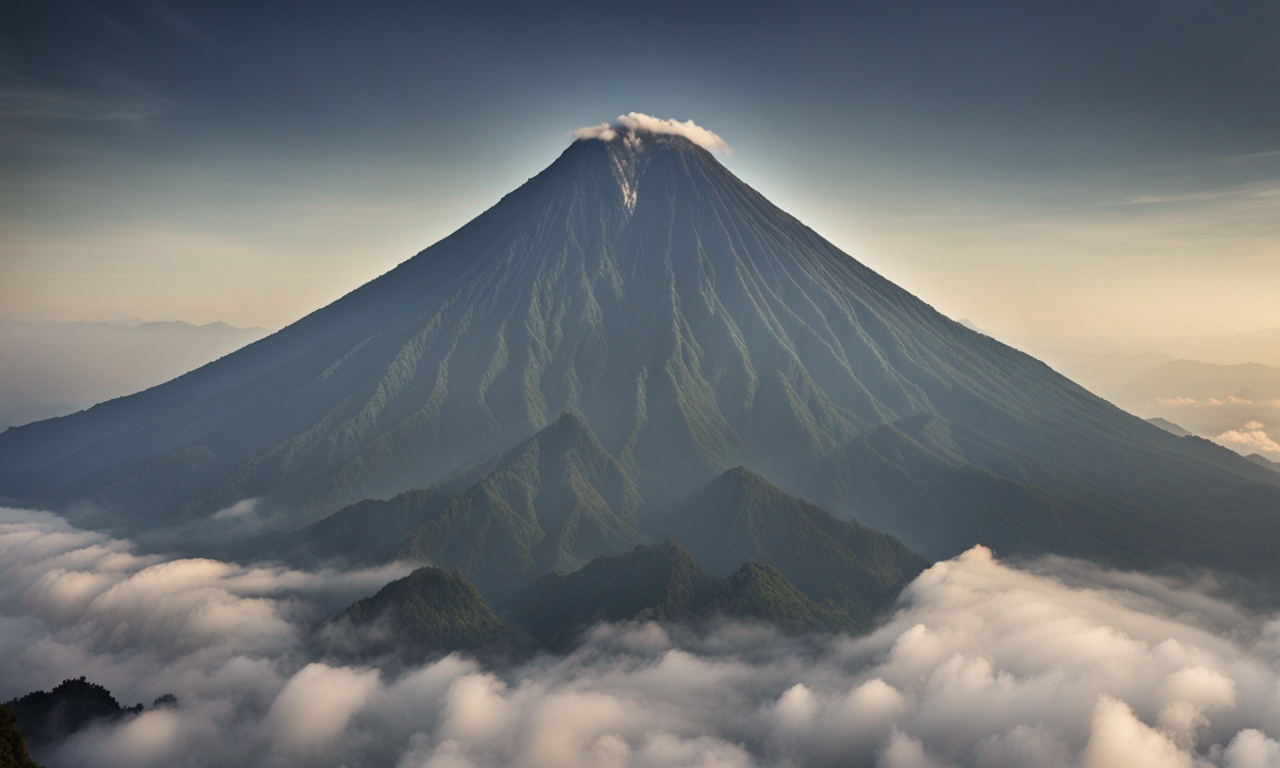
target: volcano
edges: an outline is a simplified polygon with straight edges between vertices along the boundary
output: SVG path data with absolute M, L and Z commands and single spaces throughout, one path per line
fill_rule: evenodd
M 160 386 L 64 417 L 10 429 L 0 436 L 0 493 L 24 504 L 63 508 L 88 500 L 112 523 L 139 530 L 198 520 L 247 498 L 258 498 L 299 527 L 355 502 L 485 474 L 484 468 L 572 413 L 574 450 L 526 460 L 555 467 L 557 497 L 626 515 L 598 530 L 642 529 L 656 536 L 722 473 L 739 466 L 842 517 L 891 533 L 928 557 L 947 557 L 981 541 L 1004 554 L 1058 552 L 1127 565 L 1192 564 L 1276 573 L 1280 528 L 1280 475 L 1197 438 L 1174 436 L 1105 402 L 1029 356 L 954 322 L 853 259 L 739 180 L 706 150 L 682 135 L 621 127 L 573 142 L 553 164 L 456 232 L 373 281 L 263 340 Z

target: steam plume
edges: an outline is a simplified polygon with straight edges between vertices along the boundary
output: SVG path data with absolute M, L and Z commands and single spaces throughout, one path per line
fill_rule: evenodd
M 579 139 L 596 139 L 607 142 L 628 134 L 638 132 L 683 136 L 703 148 L 726 156 L 732 153 L 732 149 L 723 138 L 711 131 L 695 124 L 691 119 L 683 122 L 671 119 L 663 119 L 636 112 L 621 115 L 614 121 L 578 128 L 573 135 Z

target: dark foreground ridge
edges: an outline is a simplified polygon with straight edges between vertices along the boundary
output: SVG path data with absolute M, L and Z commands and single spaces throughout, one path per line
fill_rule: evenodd
M 437 486 L 379 511 L 399 535 L 361 534 L 363 553 L 380 559 L 393 538 L 399 554 L 467 573 L 481 589 L 518 589 L 548 570 L 576 568 L 589 559 L 669 535 L 670 514 L 689 494 L 739 464 L 836 514 L 889 533 L 928 558 L 950 557 L 981 541 L 1005 555 L 1063 553 L 1130 567 L 1207 566 L 1273 577 L 1280 573 L 1280 474 L 1200 439 L 1176 437 L 1099 399 L 1026 355 L 956 323 L 860 264 L 749 188 L 704 150 L 680 137 L 641 134 L 574 142 L 552 165 L 461 229 L 386 274 L 271 336 L 164 385 L 78 413 L 0 433 L 0 496 L 60 509 L 85 500 L 107 511 L 97 522 L 141 530 L 199 520 L 246 498 L 259 498 L 296 528 L 352 504 Z M 571 411 L 595 445 L 544 432 Z M 483 576 L 473 564 L 495 558 L 500 544 L 511 556 L 508 573 Z M 462 475 L 466 488 L 443 488 Z
M 18 729 L 15 716 L 10 707 L 6 705 L 0 705 L 0 768 L 40 768 L 29 755 L 23 734 Z
M 12 715 L 12 725 L 25 741 L 23 755 L 27 744 L 34 749 L 46 748 L 89 726 L 112 724 L 141 713 L 146 708 L 140 703 L 130 707 L 121 706 L 106 688 L 81 677 L 65 680 L 50 691 L 35 691 L 0 705 L 7 714 L 3 715 L 4 741 L 10 741 L 9 719 Z M 153 708 L 176 707 L 178 702 L 172 694 L 165 694 L 154 701 Z M 15 746 L 10 745 L 11 754 L 18 755 Z M 13 765 L 24 765 L 18 757 Z M 0 759 L 0 765 L 11 765 Z

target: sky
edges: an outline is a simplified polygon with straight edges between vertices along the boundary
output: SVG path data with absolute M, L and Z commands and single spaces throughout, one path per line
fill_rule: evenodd
M 633 111 L 694 122 L 723 136 L 733 149 L 722 161 L 738 176 L 855 257 L 949 314 L 1005 337 L 1147 338 L 1233 333 L 1280 326 L 1280 23 L 1280 7 L 1268 0 L 1221 3 L 1173 0 L 942 3 L 887 1 L 856 3 L 372 3 L 98 2 L 8 3 L 0 12 L 0 318 L 12 320 L 178 320 L 279 328 L 391 268 L 460 226 L 553 161 L 577 129 Z

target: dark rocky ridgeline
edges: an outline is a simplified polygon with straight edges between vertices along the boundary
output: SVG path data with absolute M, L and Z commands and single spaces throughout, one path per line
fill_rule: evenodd
M 13 714 L 17 728 L 32 748 L 41 748 L 55 743 L 90 725 L 112 723 L 140 713 L 146 708 L 140 703 L 130 707 L 123 707 L 105 687 L 88 681 L 83 677 L 65 680 L 50 691 L 34 691 L 4 704 Z M 166 694 L 155 699 L 154 707 L 176 707 L 178 703 L 174 694 Z
M 122 707 L 106 688 L 81 678 L 65 680 L 50 691 L 36 691 L 6 703 L 14 712 L 19 728 L 33 748 L 58 741 L 94 722 L 111 722 L 141 711 L 142 705 L 132 708 Z

